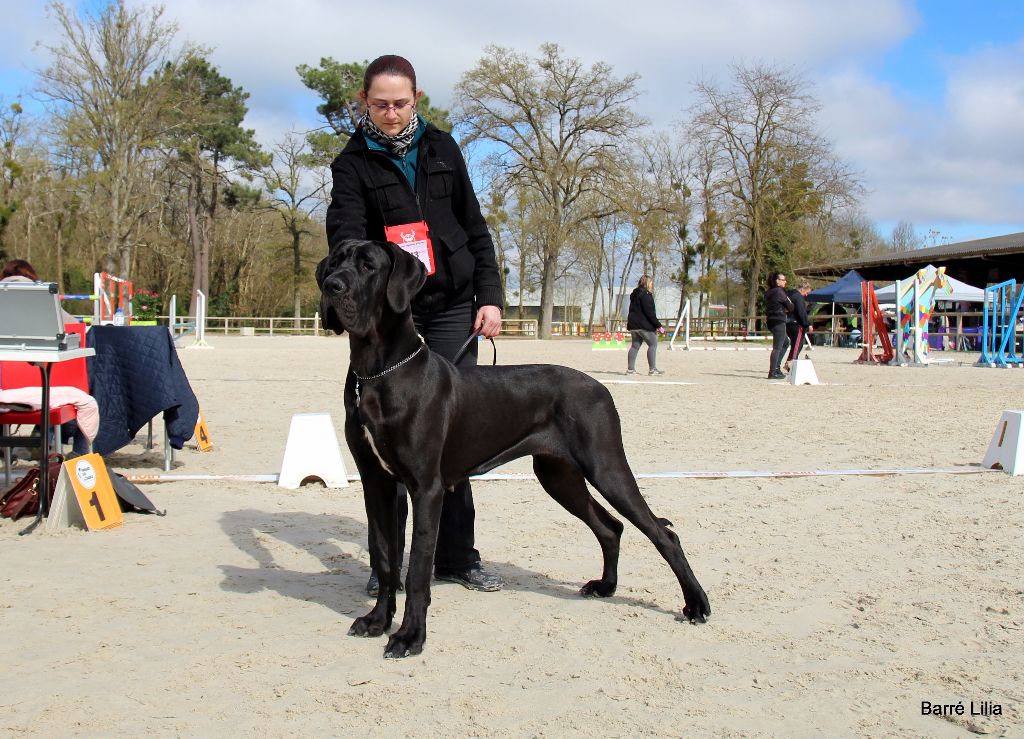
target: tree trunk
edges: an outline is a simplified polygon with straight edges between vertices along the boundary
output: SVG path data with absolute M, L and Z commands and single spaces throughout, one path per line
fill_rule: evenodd
M 600 282 L 600 271 L 597 277 L 594 281 L 592 293 L 591 304 L 588 319 L 588 325 L 587 334 L 592 336 L 596 302 L 599 294 Z
M 756 316 L 757 296 L 760 283 L 760 276 L 763 259 L 760 242 L 761 234 L 755 217 L 754 223 L 751 229 L 751 271 L 749 277 L 747 300 L 747 333 L 752 333 L 756 331 Z
M 543 266 L 540 313 L 538 328 L 538 338 L 543 339 L 552 339 L 552 317 L 557 261 L 557 257 L 549 253 L 544 259 Z
M 196 317 L 198 297 L 197 292 L 201 291 L 208 300 L 209 281 L 208 270 L 209 259 L 208 248 L 203 227 L 199 218 L 199 211 L 201 207 L 201 182 L 197 176 L 193 175 L 188 188 L 187 205 L 187 216 L 189 227 L 190 240 L 193 252 L 193 287 L 189 310 L 189 317 Z
M 56 277 L 58 284 L 58 289 L 60 293 L 67 292 L 64 290 L 63 257 L 63 214 L 58 213 L 55 220 L 56 228 L 55 239 L 56 273 Z
M 525 255 L 525 251 L 521 250 L 520 252 L 519 267 L 519 296 L 517 314 L 519 320 L 524 319 L 524 302 L 526 262 Z
M 301 300 L 300 291 L 301 269 L 301 232 L 294 226 L 298 225 L 293 223 L 292 236 L 293 262 L 293 279 L 294 323 L 295 330 L 300 329 L 301 319 Z

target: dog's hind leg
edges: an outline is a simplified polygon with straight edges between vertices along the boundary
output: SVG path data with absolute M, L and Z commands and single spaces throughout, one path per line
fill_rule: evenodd
M 587 488 L 585 479 L 582 473 L 571 460 L 550 456 L 534 456 L 534 469 L 539 481 L 549 495 L 569 512 L 580 519 L 592 530 L 598 541 L 603 555 L 603 571 L 601 579 L 588 581 L 580 590 L 581 595 L 605 597 L 613 595 L 617 585 L 617 565 L 623 524 L 616 519 L 595 500 Z
M 692 622 L 703 623 L 710 614 L 710 607 L 706 594 L 694 574 L 686 558 L 677 535 L 655 516 L 642 496 L 634 477 L 629 469 L 625 456 L 621 454 L 617 458 L 610 456 L 601 460 L 601 465 L 583 460 L 586 478 L 601 494 L 616 511 L 648 537 L 671 567 L 678 580 L 683 592 L 685 604 L 683 615 Z

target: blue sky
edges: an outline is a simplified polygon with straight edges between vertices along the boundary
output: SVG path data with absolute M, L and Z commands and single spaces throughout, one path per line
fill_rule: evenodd
M 627 4 L 605 0 L 527 0 L 490 6 L 470 0 L 431 3 L 391 0 L 386 22 L 372 4 L 306 0 L 284 6 L 276 0 L 165 0 L 166 17 L 179 25 L 179 37 L 212 49 L 211 58 L 219 70 L 251 93 L 248 124 L 265 144 L 318 125 L 315 98 L 302 87 L 293 69 L 300 63 L 316 64 L 322 55 L 348 62 L 398 52 L 415 62 L 421 84 L 438 104 L 449 105 L 455 82 L 482 55 L 485 44 L 500 44 L 528 54 L 550 40 L 586 62 L 607 61 L 618 74 L 638 73 L 643 94 L 638 104 L 655 126 L 669 128 L 684 117 L 696 78 L 727 81 L 729 63 L 768 62 L 798 70 L 809 80 L 822 106 L 818 128 L 861 176 L 868 191 L 862 209 L 886 237 L 901 218 L 938 243 L 1024 231 L 1024 1 L 860 0 L 855 3 L 827 0 L 636 0 Z M 0 0 L 5 23 L 0 30 L 0 95 L 9 100 L 20 94 L 31 109 L 32 70 L 46 66 L 48 56 L 37 44 L 56 40 L 42 1 Z

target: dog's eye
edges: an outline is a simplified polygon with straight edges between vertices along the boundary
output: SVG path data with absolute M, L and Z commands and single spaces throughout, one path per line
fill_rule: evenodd
M 366 273 L 373 271 L 373 265 L 368 262 L 361 262 L 359 266 L 360 271 Z

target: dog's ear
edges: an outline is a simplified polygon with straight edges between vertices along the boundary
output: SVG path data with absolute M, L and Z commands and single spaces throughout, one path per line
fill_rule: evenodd
M 323 287 L 325 281 L 332 271 L 332 254 L 329 254 L 318 263 L 315 274 L 318 287 L 321 289 L 320 310 L 321 321 L 325 330 L 333 331 L 336 335 L 344 333 L 344 328 L 338 320 L 335 312 L 331 309 L 331 305 L 322 291 Z
M 318 264 L 315 273 L 316 280 L 318 288 L 322 289 L 324 281 L 329 273 L 329 268 L 330 256 L 328 255 L 321 260 Z
M 426 280 L 425 267 L 419 259 L 403 250 L 390 241 L 383 245 L 387 251 L 391 265 L 386 292 L 388 304 L 395 313 L 401 313 L 408 309 L 412 299 L 424 284 Z

